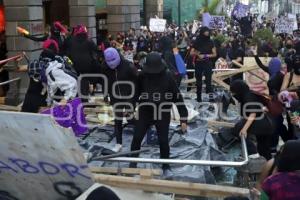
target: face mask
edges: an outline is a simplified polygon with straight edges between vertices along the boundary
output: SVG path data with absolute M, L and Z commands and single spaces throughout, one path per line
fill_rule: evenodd
M 287 49 L 291 49 L 292 47 L 292 45 L 288 44 L 286 46 Z

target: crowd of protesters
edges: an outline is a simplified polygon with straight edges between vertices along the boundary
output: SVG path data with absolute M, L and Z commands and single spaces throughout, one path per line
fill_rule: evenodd
M 191 24 L 186 22 L 180 27 L 174 24 L 168 24 L 164 33 L 157 33 L 149 31 L 147 27 L 143 27 L 139 30 L 131 29 L 127 32 L 121 32 L 116 35 L 98 35 L 97 44 L 88 38 L 88 33 L 85 26 L 79 25 L 69 30 L 56 21 L 52 26 L 49 33 L 40 38 L 24 34 L 26 38 L 36 41 L 44 41 L 43 50 L 39 58 L 28 65 L 30 83 L 23 106 L 22 111 L 27 112 L 38 112 L 40 107 L 57 103 L 64 104 L 78 96 L 85 102 L 95 89 L 95 84 L 104 84 L 96 78 L 87 78 L 81 79 L 80 86 L 76 83 L 78 76 L 88 74 L 102 74 L 108 77 L 108 101 L 114 106 L 115 120 L 115 133 L 117 140 L 117 144 L 114 150 L 118 152 L 122 147 L 122 117 L 131 117 L 137 104 L 154 103 L 157 108 L 163 105 L 165 111 L 159 120 L 154 114 L 158 112 L 152 107 L 143 106 L 138 112 L 135 133 L 131 147 L 133 151 L 140 149 L 142 141 L 149 127 L 154 124 L 157 129 L 161 154 L 161 158 L 169 158 L 170 151 L 168 141 L 168 136 L 172 103 L 182 103 L 177 105 L 181 118 L 182 131 L 186 131 L 186 118 L 188 114 L 183 98 L 180 94 L 179 87 L 185 75 L 181 74 L 176 61 L 175 54 L 179 53 L 188 68 L 196 71 L 187 73 L 189 79 L 196 78 L 197 101 L 202 103 L 203 75 L 205 79 L 205 90 L 209 95 L 214 92 L 212 81 L 213 69 L 221 65 L 227 68 L 239 68 L 232 63 L 243 63 L 245 57 L 254 57 L 259 67 L 270 75 L 267 83 L 269 91 L 268 98 L 252 90 L 243 79 L 243 75 L 237 75 L 227 80 L 233 97 L 241 106 L 241 119 L 236 125 L 233 131 L 234 135 L 245 137 L 250 158 L 262 156 L 273 165 L 259 188 L 266 199 L 300 199 L 300 195 L 296 188 L 300 186 L 299 159 L 300 146 L 298 141 L 300 125 L 300 88 L 300 40 L 297 30 L 292 34 L 278 34 L 273 36 L 278 42 L 277 46 L 267 41 L 254 42 L 253 37 L 256 31 L 262 29 L 268 29 L 274 32 L 274 20 L 263 19 L 259 23 L 256 17 L 249 14 L 242 18 L 227 19 L 227 23 L 223 29 L 211 29 L 198 23 Z M 271 154 L 277 152 L 279 137 L 286 143 L 278 158 L 273 159 Z M 115 85 L 121 81 L 131 81 L 137 89 L 133 93 L 128 85 Z M 281 112 L 273 113 L 275 108 L 270 105 L 275 102 L 279 103 L 283 108 Z M 263 65 L 259 57 L 272 57 L 267 67 Z M 260 103 L 245 108 L 245 105 L 253 102 Z M 257 142 L 253 142 L 250 136 L 255 136 Z M 164 165 L 163 169 L 169 169 L 169 165 Z M 170 99 L 164 94 L 171 94 Z M 157 92 L 161 98 L 156 99 Z M 279 172 L 272 176 L 275 170 Z M 137 167 L 134 163 L 130 167 Z

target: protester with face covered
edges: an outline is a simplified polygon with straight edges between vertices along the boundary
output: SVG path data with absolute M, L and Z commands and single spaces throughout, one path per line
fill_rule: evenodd
M 103 72 L 107 79 L 108 83 L 108 94 L 110 99 L 110 103 L 113 107 L 115 119 L 115 127 L 114 131 L 116 138 L 116 145 L 113 149 L 113 151 L 117 152 L 121 151 L 122 147 L 122 133 L 123 129 L 122 127 L 123 117 L 130 117 L 129 114 L 133 114 L 136 102 L 137 78 L 137 72 L 135 68 L 132 63 L 125 59 L 120 55 L 116 49 L 112 48 L 109 48 L 104 51 L 105 63 L 104 71 Z M 118 83 L 124 81 L 129 83 Z
M 232 93 L 234 98 L 237 99 L 240 104 L 240 108 L 241 114 L 242 119 L 236 124 L 233 131 L 235 135 L 239 135 L 247 138 L 246 140 L 248 152 L 252 157 L 256 157 L 257 153 L 264 157 L 268 160 L 272 158 L 271 153 L 271 143 L 273 131 L 273 126 L 272 119 L 268 115 L 264 113 L 264 108 L 263 103 L 259 97 L 250 90 L 248 85 L 244 81 L 240 80 L 235 80 L 230 86 L 230 90 Z M 250 135 L 255 135 L 257 143 L 257 147 L 250 139 Z
M 261 61 L 257 55 L 257 51 L 253 51 L 254 56 L 255 54 L 255 59 L 259 67 L 267 73 L 268 73 L 270 78 L 267 83 L 269 89 L 269 93 L 272 97 L 276 99 L 278 94 L 280 93 L 281 86 L 283 82 L 284 77 L 284 73 L 282 70 L 282 66 L 281 61 L 277 56 L 276 54 L 271 54 L 271 56 L 274 56 L 270 61 L 268 66 L 263 65 Z M 275 127 L 273 137 L 272 144 L 272 148 L 276 151 L 279 140 L 279 135 L 284 140 L 282 141 L 287 141 L 291 139 L 293 139 L 293 134 L 291 134 L 283 123 L 284 121 L 282 114 L 279 115 L 273 118 Z
M 47 40 L 47 39 L 51 39 L 55 40 L 58 44 L 60 49 L 62 49 L 63 45 L 64 42 L 68 33 L 68 30 L 59 22 L 57 21 L 53 23 L 50 28 L 50 34 L 45 34 L 44 36 L 40 37 L 30 35 L 26 34 L 23 34 L 23 36 L 34 41 L 39 42 L 43 42 Z
M 151 125 L 155 125 L 158 135 L 160 150 L 160 157 L 163 158 L 168 159 L 170 154 L 169 139 L 168 139 L 171 116 L 172 103 L 175 103 L 178 109 L 181 119 L 181 123 L 182 131 L 185 132 L 187 127 L 186 122 L 188 113 L 181 94 L 166 64 L 158 53 L 151 53 L 147 55 L 146 62 L 138 79 L 139 91 L 138 89 L 139 102 L 137 114 L 137 118 L 133 140 L 131 146 L 131 151 L 140 150 L 143 139 Z M 169 164 L 164 164 L 162 169 L 169 169 Z M 136 167 L 136 163 L 131 163 L 130 167 Z
M 74 68 L 79 75 L 90 74 L 95 74 L 100 73 L 99 54 L 97 46 L 93 41 L 88 38 L 88 33 L 86 27 L 82 25 L 79 25 L 74 28 L 72 37 L 65 43 L 64 48 L 64 54 L 68 56 L 72 61 L 74 65 Z M 79 94 L 83 102 L 86 102 L 89 94 L 90 84 L 94 84 L 95 80 L 88 78 L 83 78 L 80 82 Z
M 210 35 L 210 31 L 208 27 L 202 27 L 200 31 L 200 35 L 197 38 L 193 45 L 193 49 L 191 51 L 191 56 L 196 56 L 195 59 L 195 71 L 197 90 L 197 100 L 198 102 L 202 102 L 202 81 L 203 75 L 205 76 L 206 92 L 206 93 L 210 93 L 213 92 L 212 87 L 212 69 L 214 65 L 213 60 L 217 55 L 216 49 L 213 41 L 211 40 Z
M 279 156 L 278 161 L 277 169 L 278 173 L 275 174 L 266 179 L 262 185 L 262 191 L 260 199 L 265 200 L 269 199 L 272 200 L 296 200 L 300 199 L 300 194 L 299 190 L 300 186 L 300 141 L 288 141 L 284 146 L 282 151 Z
M 144 36 L 140 36 L 138 39 L 136 51 L 138 53 L 143 51 L 144 52 L 148 52 L 150 51 L 148 42 Z

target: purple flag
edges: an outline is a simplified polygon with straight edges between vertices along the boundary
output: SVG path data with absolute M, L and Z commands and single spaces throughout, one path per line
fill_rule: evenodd
M 63 127 L 66 128 L 72 128 L 73 131 L 76 137 L 78 137 L 84 134 L 88 131 L 86 119 L 83 110 L 82 102 L 81 102 L 80 98 L 76 98 L 76 99 L 69 101 L 67 105 L 65 106 L 56 106 L 50 109 L 45 110 L 40 113 L 45 114 L 49 114 L 53 116 L 58 124 Z

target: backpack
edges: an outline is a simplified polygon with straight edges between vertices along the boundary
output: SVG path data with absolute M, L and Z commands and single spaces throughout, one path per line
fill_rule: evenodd
M 66 56 L 60 57 L 62 56 L 55 56 L 55 60 L 60 63 L 63 64 L 63 68 L 62 69 L 64 72 L 65 73 L 77 80 L 78 76 L 78 74 L 74 68 L 73 67 L 73 63 L 70 59 L 70 58 Z

